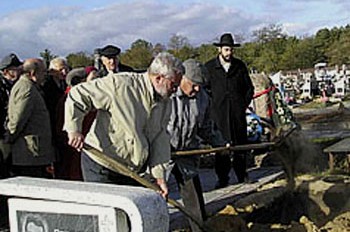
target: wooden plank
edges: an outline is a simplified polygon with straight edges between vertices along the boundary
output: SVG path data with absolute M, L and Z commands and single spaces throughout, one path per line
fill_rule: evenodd
M 345 138 L 338 142 L 328 147 L 323 150 L 324 152 L 328 153 L 333 152 L 331 153 L 344 152 L 350 152 L 350 136 L 349 138 Z
M 219 210 L 223 209 L 226 205 L 235 203 L 244 196 L 246 196 L 252 193 L 257 191 L 257 189 L 266 184 L 274 181 L 284 176 L 284 172 L 282 171 L 280 167 L 269 167 L 267 168 L 256 168 L 248 170 L 250 178 L 255 181 L 251 183 L 231 184 L 224 188 L 218 189 L 214 189 L 216 179 L 216 175 L 214 169 L 200 169 L 200 175 L 202 180 L 203 190 L 203 194 L 205 201 L 205 206 L 208 216 L 216 214 Z M 188 223 L 186 219 L 177 209 L 170 206 L 169 208 L 170 220 L 170 230 L 173 231 L 177 229 L 187 227 Z M 206 190 L 204 185 L 208 185 L 208 182 L 212 182 L 212 188 Z M 173 191 L 178 191 L 176 186 L 172 185 L 175 189 Z M 180 199 L 178 200 L 181 202 L 183 201 Z M 172 188 L 170 190 L 172 193 Z

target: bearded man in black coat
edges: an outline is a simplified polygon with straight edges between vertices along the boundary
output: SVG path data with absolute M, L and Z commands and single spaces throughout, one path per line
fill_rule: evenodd
M 221 36 L 219 43 L 213 44 L 218 47 L 219 53 L 217 57 L 209 61 L 205 65 L 210 73 L 208 83 L 208 90 L 212 97 L 211 116 L 221 131 L 226 140 L 231 142 L 232 145 L 247 144 L 247 133 L 246 110 L 252 99 L 254 92 L 254 88 L 247 68 L 244 62 L 238 59 L 233 57 L 234 48 L 241 45 L 234 42 L 233 37 L 229 32 Z M 231 156 L 218 154 L 217 153 L 215 161 L 215 169 L 218 179 L 216 188 L 224 187 L 228 185 L 229 179 L 229 174 L 231 167 Z M 233 167 L 239 183 L 247 181 L 246 160 L 245 152 L 238 153 L 234 152 Z

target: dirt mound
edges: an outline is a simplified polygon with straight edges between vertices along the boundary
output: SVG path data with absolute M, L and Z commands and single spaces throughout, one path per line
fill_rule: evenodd
M 349 231 L 350 231 L 350 212 L 348 211 L 338 216 L 321 228 L 321 230 L 329 232 Z
M 317 176 L 305 175 L 296 178 L 296 187 L 294 191 L 289 191 L 286 181 L 279 181 L 265 186 L 256 193 L 248 196 L 238 201 L 233 205 L 229 205 L 217 214 L 209 219 L 206 223 L 213 231 L 228 232 L 233 231 L 237 232 L 244 231 L 260 232 L 261 231 L 304 231 L 309 232 L 334 231 L 350 231 L 350 176 Z
M 248 231 L 248 228 L 245 221 L 242 217 L 238 216 L 236 212 L 232 206 L 227 206 L 227 207 L 216 215 L 208 219 L 208 221 L 204 224 L 212 231 L 223 232 L 221 231 L 229 232 L 244 231 Z

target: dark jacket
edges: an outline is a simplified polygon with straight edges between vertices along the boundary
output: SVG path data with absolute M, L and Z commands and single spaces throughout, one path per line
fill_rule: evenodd
M 11 89 L 13 85 L 13 84 L 0 74 L 0 139 L 4 139 L 4 137 L 6 130 L 6 122 L 8 107 L 8 103 Z
M 219 56 L 209 61 L 205 65 L 209 71 L 208 90 L 212 98 L 211 111 L 211 116 L 223 134 L 226 139 L 234 144 L 243 144 L 247 142 L 247 129 L 246 116 L 245 112 L 252 99 L 254 92 L 254 88 L 249 75 L 246 65 L 240 60 L 236 58 L 232 58 L 231 62 L 231 66 L 227 73 L 220 63 Z
M 172 108 L 170 120 L 167 127 L 167 130 L 170 136 L 170 142 L 173 150 L 179 151 L 180 150 L 186 150 L 199 149 L 201 145 L 211 144 L 214 147 L 220 146 L 224 146 L 226 143 L 220 131 L 215 126 L 209 116 L 210 100 L 208 95 L 205 90 L 201 88 L 199 92 L 193 97 L 187 97 L 179 87 L 177 91 L 171 97 L 171 102 Z M 198 175 L 199 171 L 200 156 L 196 155 L 190 156 L 175 156 L 173 159 L 182 175 L 186 180 Z
M 225 146 L 226 142 L 221 133 L 217 128 L 209 116 L 210 104 L 210 99 L 205 90 L 201 88 L 199 92 L 194 97 L 188 97 L 179 87 L 176 93 L 172 94 L 171 98 L 172 111 L 169 123 L 167 129 L 171 137 L 170 142 L 173 149 L 177 151 L 182 150 L 188 150 L 197 149 L 202 145 L 210 144 L 212 147 Z
M 52 136 L 54 143 L 55 147 L 57 144 L 57 133 L 56 128 L 59 109 L 58 108 L 59 103 L 60 99 L 65 95 L 65 91 L 66 87 L 62 82 L 62 86 L 60 87 L 57 85 L 52 76 L 49 75 L 46 80 L 42 87 L 42 89 L 44 93 L 44 98 L 46 105 L 47 108 L 49 112 L 52 132 Z

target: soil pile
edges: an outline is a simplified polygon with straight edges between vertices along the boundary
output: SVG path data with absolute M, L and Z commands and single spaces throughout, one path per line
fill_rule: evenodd
M 291 231 L 320 232 L 331 231 L 335 232 L 350 231 L 350 176 L 331 175 L 320 177 L 321 176 L 304 175 L 297 178 L 295 188 L 292 192 L 287 187 L 287 181 L 279 181 L 265 186 L 256 193 L 250 195 L 225 208 L 216 215 L 208 220 L 206 224 L 215 229 L 214 231 L 227 232 L 234 231 L 238 232 L 243 231 L 259 232 L 266 231 Z

